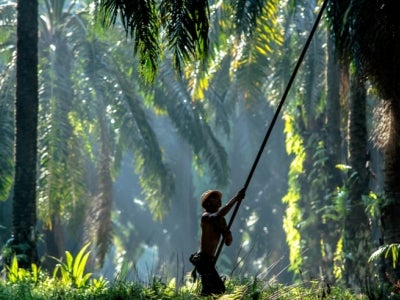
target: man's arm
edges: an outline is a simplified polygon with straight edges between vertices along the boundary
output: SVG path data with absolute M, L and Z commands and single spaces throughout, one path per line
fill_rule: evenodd
M 224 232 L 223 236 L 225 245 L 230 246 L 232 243 L 233 239 L 232 234 L 230 230 L 226 230 L 228 231 Z
M 235 203 L 241 200 L 245 197 L 245 189 L 243 188 L 223 207 L 217 212 L 218 216 L 222 216 L 223 217 L 228 213 Z

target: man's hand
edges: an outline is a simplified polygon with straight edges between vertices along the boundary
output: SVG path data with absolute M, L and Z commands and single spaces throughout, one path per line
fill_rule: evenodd
M 243 199 L 244 199 L 245 195 L 245 190 L 246 192 L 245 188 L 242 188 L 237 194 L 235 197 L 237 201 L 239 201 Z
M 245 188 L 242 188 L 227 204 L 218 211 L 218 215 L 223 217 L 228 213 L 235 203 L 241 200 L 245 197 Z

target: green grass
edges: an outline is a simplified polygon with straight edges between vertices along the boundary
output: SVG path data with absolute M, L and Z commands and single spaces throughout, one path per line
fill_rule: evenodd
M 245 280 L 226 279 L 225 283 L 227 290 L 224 295 L 217 297 L 200 297 L 199 292 L 201 287 L 199 282 L 193 282 L 188 274 L 183 284 L 177 285 L 174 278 L 168 281 L 164 281 L 155 276 L 148 283 L 141 283 L 125 280 L 124 272 L 111 283 L 102 277 L 94 278 L 91 273 L 84 272 L 89 254 L 88 245 L 85 245 L 74 258 L 70 252 L 66 251 L 64 260 L 57 260 L 58 264 L 52 275 L 42 271 L 34 264 L 29 271 L 18 267 L 18 263 L 15 257 L 11 260 L 10 266 L 3 270 L 0 280 L 0 300 L 42 300 L 97 299 L 117 300 L 128 299 L 140 299 L 153 300 L 168 299 L 172 300 L 177 299 L 242 299 L 261 300 L 330 299 L 338 299 L 342 300 L 353 299 L 368 299 L 364 296 L 353 294 L 338 287 L 330 287 L 318 281 L 310 282 L 303 282 L 289 286 L 257 278 Z
M 189 281 L 183 286 L 177 287 L 173 278 L 170 282 L 164 282 L 155 279 L 147 284 L 140 284 L 136 282 L 126 282 L 117 280 L 113 282 L 109 282 L 101 278 L 97 279 L 92 278 L 84 285 L 78 287 L 70 281 L 66 281 L 61 278 L 55 278 L 40 272 L 36 280 L 31 276 L 31 272 L 24 272 L 24 276 L 14 281 L 6 278 L 0 279 L 0 299 L 38 300 L 59 299 L 150 299 L 246 299 L 277 299 L 281 300 L 308 299 L 368 299 L 359 295 L 353 295 L 348 291 L 335 287 L 329 289 L 326 287 L 321 287 L 319 282 L 311 282 L 306 284 L 298 284 L 289 286 L 273 283 L 252 280 L 239 282 L 234 280 L 226 280 L 227 291 L 226 294 L 215 298 L 210 297 L 206 298 L 199 296 L 200 285 Z

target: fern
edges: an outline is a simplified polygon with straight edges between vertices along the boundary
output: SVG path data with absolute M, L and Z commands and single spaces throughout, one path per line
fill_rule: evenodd
M 88 279 L 93 275 L 90 273 L 85 273 L 86 265 L 91 251 L 85 252 L 90 245 L 89 242 L 79 251 L 75 258 L 72 255 L 69 251 L 65 251 L 65 262 L 53 257 L 59 263 L 56 267 L 53 274 L 53 278 L 57 278 L 59 272 L 61 275 L 61 280 L 66 284 L 71 284 L 76 287 L 79 288 L 86 286 Z
M 378 259 L 383 258 L 387 260 L 391 260 L 392 264 L 392 267 L 395 269 L 397 266 L 400 249 L 400 244 L 396 243 L 388 245 L 385 245 L 380 247 L 379 249 L 372 253 L 368 261 L 368 262 L 372 262 L 377 260 Z

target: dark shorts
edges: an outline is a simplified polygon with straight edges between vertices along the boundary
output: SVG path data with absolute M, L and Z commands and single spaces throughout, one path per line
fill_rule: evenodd
M 195 266 L 196 270 L 201 276 L 202 288 L 201 294 L 205 296 L 216 294 L 221 294 L 225 292 L 225 286 L 218 273 L 215 268 L 215 258 L 209 254 L 198 252 L 200 253 L 195 253 L 191 255 L 190 259 L 191 263 Z

